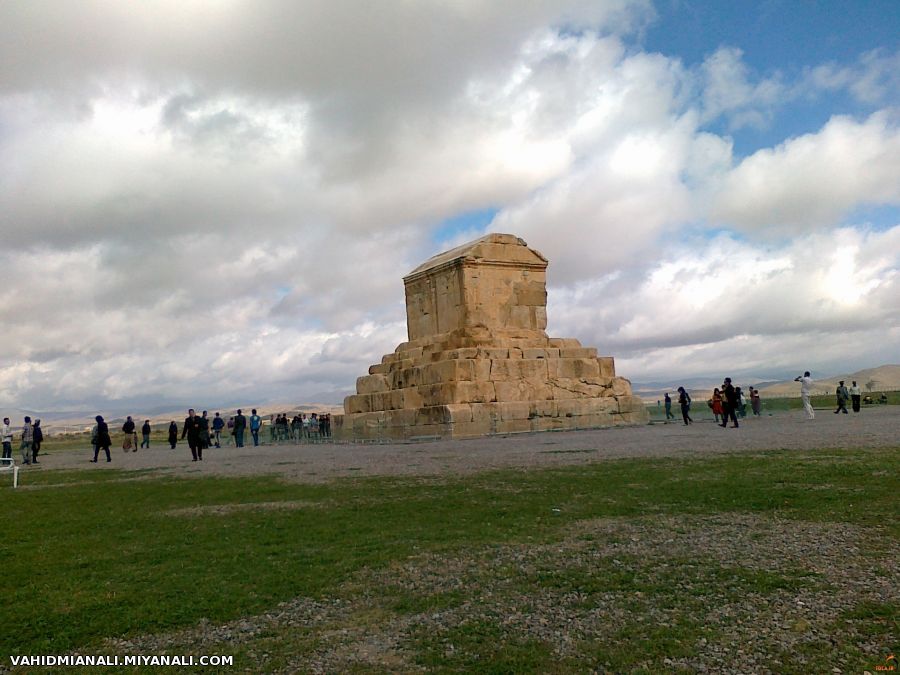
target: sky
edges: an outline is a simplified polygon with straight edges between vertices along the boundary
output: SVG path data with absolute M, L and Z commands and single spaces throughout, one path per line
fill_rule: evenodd
M 407 338 L 402 277 L 433 254 L 489 232 L 516 233 L 548 258 L 548 333 L 573 338 L 616 358 L 617 373 L 636 382 L 728 375 L 777 380 L 808 369 L 822 376 L 900 361 L 900 3 L 893 1 L 764 0 L 739 3 L 692 0 L 381 0 L 159 0 L 154 2 L 5 0 L 0 12 L 0 409 L 56 410 L 173 404 L 206 405 L 275 401 L 336 403 L 353 391 L 356 378 Z

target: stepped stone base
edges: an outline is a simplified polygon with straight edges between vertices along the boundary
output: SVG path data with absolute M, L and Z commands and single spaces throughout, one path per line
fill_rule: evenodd
M 357 394 L 345 399 L 345 414 L 332 417 L 332 432 L 337 439 L 402 440 L 428 437 L 462 438 L 505 433 L 590 428 L 643 424 L 650 420 L 640 399 L 632 395 L 629 380 L 615 376 L 613 357 L 598 357 L 594 348 L 583 348 L 577 340 L 546 338 L 542 340 L 512 338 L 491 346 L 443 348 L 450 341 L 429 346 L 404 343 L 357 380 Z

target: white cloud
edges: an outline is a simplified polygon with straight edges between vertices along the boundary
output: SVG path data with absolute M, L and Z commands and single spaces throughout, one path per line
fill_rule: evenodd
M 721 47 L 704 61 L 700 68 L 703 120 L 708 122 L 722 115 L 728 115 L 730 129 L 735 130 L 747 126 L 761 128 L 771 120 L 771 109 L 785 94 L 785 87 L 777 75 L 763 79 L 754 84 L 750 80 L 750 70 L 742 60 L 742 50 L 731 47 Z
M 832 92 L 847 89 L 860 103 L 871 104 L 898 103 L 898 92 L 900 92 L 900 50 L 892 54 L 880 49 L 868 51 L 861 55 L 855 64 L 843 65 L 834 62 L 807 69 L 799 88 L 814 97 L 819 91 Z
M 883 232 L 850 227 L 831 232 L 808 235 L 777 247 L 749 243 L 723 235 L 710 240 L 695 235 L 674 246 L 662 260 L 648 264 L 642 276 L 625 278 L 615 276 L 604 281 L 554 289 L 551 294 L 550 331 L 556 335 L 574 335 L 586 343 L 597 345 L 603 353 L 616 355 L 619 370 L 632 379 L 655 379 L 668 373 L 683 376 L 722 375 L 728 372 L 779 373 L 807 362 L 819 370 L 871 366 L 900 358 L 900 348 L 889 338 L 900 331 L 900 224 Z
M 883 110 L 861 122 L 842 116 L 834 117 L 818 132 L 791 139 L 773 149 L 763 149 L 746 158 L 732 170 L 725 173 L 710 197 L 709 217 L 715 221 L 738 227 L 748 232 L 783 235 L 836 225 L 852 208 L 865 204 L 900 205 L 900 129 L 894 114 Z

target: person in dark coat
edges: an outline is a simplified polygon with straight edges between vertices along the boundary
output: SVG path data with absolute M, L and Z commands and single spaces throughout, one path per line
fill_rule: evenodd
M 142 433 L 142 442 L 140 447 L 143 448 L 145 447 L 149 449 L 150 445 L 150 438 L 152 430 L 149 420 L 145 420 L 143 424 L 141 429 Z
M 200 419 L 195 413 L 194 409 L 189 409 L 189 415 L 185 420 L 181 435 L 181 439 L 187 438 L 190 449 L 193 457 L 192 461 L 198 461 L 198 449 L 201 443 L 200 438 Z
M 127 416 L 126 422 L 123 425 L 122 430 L 124 435 L 123 446 L 123 451 L 127 452 L 129 450 L 136 453 L 138 448 L 137 441 L 136 426 L 131 416 Z
M 726 428 L 729 417 L 733 420 L 733 429 L 739 426 L 736 414 L 739 404 L 738 395 L 731 381 L 731 377 L 726 377 L 724 381 L 722 390 L 723 402 L 723 414 L 721 427 Z
M 102 416 L 98 415 L 95 419 L 97 423 L 97 431 L 94 457 L 91 461 L 96 463 L 101 448 L 106 452 L 107 462 L 111 462 L 110 447 L 112 442 L 110 437 L 108 425 L 104 421 Z
M 678 399 L 680 405 L 683 418 L 684 424 L 688 425 L 692 423 L 692 419 L 689 414 L 691 399 L 689 395 L 683 387 L 678 387 L 679 398 Z
M 178 430 L 176 422 L 174 420 L 170 422 L 168 433 L 168 441 L 171 446 L 171 449 L 175 449 L 177 444 L 178 436 Z
M 207 411 L 204 410 L 199 420 L 200 429 L 199 436 L 200 443 L 198 449 L 198 458 L 202 461 L 202 451 L 210 447 L 211 443 L 210 426 L 210 422 Z
M 37 458 L 43 439 L 43 435 L 40 423 L 40 419 L 35 419 L 32 431 L 33 435 L 32 448 L 32 463 L 39 463 Z
M 236 447 L 243 447 L 244 432 L 247 426 L 247 419 L 242 413 L 241 409 L 238 409 L 235 417 L 234 418 L 233 432 L 234 434 Z

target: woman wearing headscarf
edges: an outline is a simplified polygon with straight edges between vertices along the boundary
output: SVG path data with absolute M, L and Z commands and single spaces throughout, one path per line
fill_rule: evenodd
M 171 421 L 169 426 L 168 435 L 168 441 L 172 449 L 175 449 L 177 443 L 178 437 L 178 429 L 177 425 L 175 421 Z
M 43 433 L 40 424 L 40 419 L 35 419 L 32 430 L 33 437 L 32 446 L 32 463 L 39 463 L 37 458 L 40 450 L 43 439 Z
M 679 397 L 679 402 L 685 426 L 692 423 L 692 419 L 689 414 L 691 399 L 684 387 L 678 387 Z
M 95 444 L 94 458 L 90 462 L 97 462 L 100 449 L 104 450 L 107 458 L 107 462 L 111 462 L 110 448 L 111 440 L 107 423 L 104 421 L 102 416 L 99 415 L 95 417 L 97 424 L 96 446 Z

